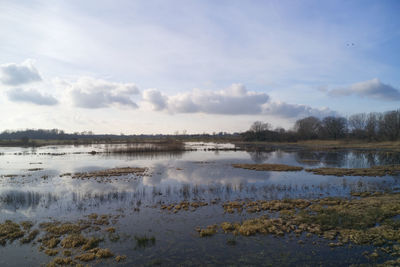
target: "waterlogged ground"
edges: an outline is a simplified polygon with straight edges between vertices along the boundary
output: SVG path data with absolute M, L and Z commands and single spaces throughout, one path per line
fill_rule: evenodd
M 341 177 L 316 175 L 305 170 L 292 172 L 258 171 L 235 168 L 231 164 L 253 164 L 270 163 L 313 168 L 323 167 L 366 168 L 377 165 L 400 164 L 400 154 L 391 152 L 334 151 L 276 150 L 258 152 L 234 150 L 232 145 L 189 143 L 188 147 L 194 151 L 167 153 L 118 154 L 103 153 L 111 148 L 105 145 L 77 146 L 61 146 L 33 148 L 0 147 L 0 223 L 10 220 L 16 223 L 30 220 L 33 224 L 30 230 L 24 231 L 24 238 L 36 228 L 40 233 L 30 242 L 22 245 L 20 239 L 8 239 L 0 249 L 0 265 L 15 266 L 49 264 L 57 257 L 61 259 L 70 258 L 72 264 L 87 264 L 95 266 L 170 265 L 223 265 L 344 266 L 355 264 L 376 264 L 392 259 L 391 255 L 379 253 L 379 257 L 371 256 L 377 248 L 370 244 L 345 244 L 341 246 L 328 245 L 333 241 L 314 235 L 287 233 L 282 236 L 257 234 L 249 236 L 226 234 L 220 228 L 213 236 L 201 237 L 196 229 L 224 222 L 241 222 L 267 214 L 273 217 L 277 215 L 267 210 L 256 212 L 227 212 L 222 204 L 237 201 L 245 202 L 284 199 L 303 199 L 312 200 L 330 197 L 354 198 L 356 192 L 373 192 L 398 191 L 400 184 L 400 176 L 368 177 Z M 96 248 L 109 249 L 113 255 L 109 257 L 99 257 L 97 251 L 83 250 L 80 245 L 70 247 L 62 240 L 72 232 L 54 233 L 54 229 L 40 223 L 57 221 L 56 228 L 66 222 L 77 224 L 81 220 L 79 230 L 71 234 L 99 238 Z M 118 176 L 87 177 L 83 179 L 75 174 L 125 167 L 144 168 L 144 173 L 131 173 Z M 61 242 L 53 248 L 45 247 L 45 234 L 56 236 Z M 86 263 L 79 259 L 82 254 L 94 258 Z M 183 201 L 189 204 L 177 207 Z M 55 256 L 47 256 L 54 250 Z

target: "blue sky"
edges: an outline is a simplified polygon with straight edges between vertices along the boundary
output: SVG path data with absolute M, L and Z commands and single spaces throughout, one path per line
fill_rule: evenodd
M 296 119 L 306 116 L 349 115 L 360 112 L 384 111 L 399 108 L 400 96 L 400 32 L 400 1 L 172 1 L 0 1 L 0 111 L 3 115 L 0 130 L 31 128 L 60 128 L 70 131 L 93 130 L 98 133 L 169 133 L 186 130 L 190 133 L 246 130 L 254 120 L 259 120 L 289 128 Z

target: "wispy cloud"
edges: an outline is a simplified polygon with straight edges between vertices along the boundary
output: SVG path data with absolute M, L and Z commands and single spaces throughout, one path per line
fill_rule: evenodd
M 6 93 L 9 100 L 13 102 L 23 102 L 30 103 L 38 105 L 42 105 L 51 106 L 58 104 L 58 100 L 52 96 L 50 95 L 43 94 L 36 90 L 32 89 L 26 90 L 19 88 L 15 88 L 8 90 Z
M 25 84 L 32 82 L 41 81 L 42 79 L 38 71 L 34 65 L 34 61 L 29 59 L 20 64 L 12 63 L 4 64 L 0 65 L 0 81 L 5 85 L 9 85 L 13 86 Z
M 375 79 L 370 80 L 353 84 L 348 87 L 342 88 L 333 89 L 327 92 L 330 96 L 348 96 L 353 95 L 362 97 L 366 97 L 380 100 L 393 101 L 400 101 L 400 91 L 392 86 L 388 84 L 382 83 L 379 79 L 375 78 Z

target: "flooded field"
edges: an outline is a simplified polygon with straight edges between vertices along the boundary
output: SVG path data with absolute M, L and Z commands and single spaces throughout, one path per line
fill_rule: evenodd
M 388 225 L 387 219 L 393 220 L 392 226 L 395 236 L 379 245 L 373 242 L 353 242 L 351 234 L 347 242 L 343 241 L 345 234 L 341 223 L 311 234 L 312 221 L 306 223 L 307 216 L 293 217 L 296 212 L 300 213 L 309 206 L 320 205 L 320 210 L 332 204 L 323 204 L 317 201 L 339 199 L 347 203 L 335 202 L 335 209 L 340 209 L 339 205 L 359 206 L 364 204 L 350 202 L 362 199 L 391 203 L 384 193 L 397 197 L 395 193 L 400 187 L 400 176 L 396 174 L 379 177 L 371 176 L 343 176 L 314 174 L 306 169 L 325 167 L 354 168 L 367 168 L 383 165 L 387 166 L 400 164 L 400 153 L 384 151 L 367 152 L 350 150 L 316 151 L 300 149 L 245 150 L 237 149 L 232 144 L 186 143 L 187 151 L 175 152 L 107 153 L 114 148 L 106 145 L 71 146 L 53 146 L 34 148 L 0 147 L 0 241 L 4 241 L 0 249 L 0 265 L 14 266 L 27 265 L 71 265 L 88 264 L 93 266 L 172 265 L 218 265 L 347 266 L 353 264 L 375 264 L 397 259 L 400 249 L 397 244 L 400 239 L 397 206 L 382 211 L 383 216 L 370 219 L 377 225 Z M 269 218 L 273 226 L 283 230 L 282 221 L 278 227 L 274 218 L 282 218 L 286 213 L 295 225 L 300 220 L 304 220 L 304 231 L 298 231 L 300 224 L 291 230 L 281 232 L 269 230 L 269 235 L 257 228 L 247 232 L 238 226 L 220 227 L 223 222 L 245 224 L 250 219 Z M 289 171 L 256 170 L 234 167 L 235 164 L 276 164 L 300 167 Z M 290 203 L 295 207 L 271 208 L 271 203 Z M 323 237 L 333 229 L 335 233 L 331 238 Z M 16 234 L 10 237 L 5 234 L 14 229 Z M 293 204 L 301 199 L 304 206 Z M 369 231 L 372 226 L 368 225 L 362 230 Z M 28 228 L 21 222 L 30 223 Z

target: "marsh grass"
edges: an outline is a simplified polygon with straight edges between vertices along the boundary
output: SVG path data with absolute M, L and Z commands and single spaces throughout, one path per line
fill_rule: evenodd
M 282 164 L 233 164 L 231 165 L 235 168 L 239 168 L 251 170 L 262 171 L 299 171 L 303 170 L 303 167 L 297 166 L 293 166 Z
M 307 172 L 311 172 L 318 175 L 322 175 L 343 176 L 362 176 L 381 177 L 387 175 L 396 175 L 400 173 L 400 165 L 385 165 L 381 166 L 373 166 L 369 168 L 340 168 L 326 167 L 311 169 L 306 169 Z
M 127 143 L 124 147 L 120 147 L 108 148 L 105 153 L 126 154 L 144 153 L 165 152 L 182 152 L 187 150 L 185 146 L 184 142 L 171 139 L 166 140 L 152 141 L 144 143 L 139 142 L 135 143 Z
M 250 236 L 258 234 L 271 235 L 278 237 L 293 234 L 299 237 L 304 233 L 308 238 L 314 235 L 327 240 L 333 240 L 328 244 L 332 249 L 346 244 L 365 245 L 376 247 L 374 252 L 367 255 L 370 259 L 375 259 L 385 252 L 389 256 L 400 257 L 400 221 L 398 218 L 400 213 L 400 193 L 381 193 L 377 192 L 358 198 L 328 198 L 309 200 L 298 199 L 286 200 L 235 202 L 225 203 L 224 209 L 235 207 L 249 208 L 257 207 L 270 213 L 255 218 L 247 219 L 237 222 L 224 222 L 219 226 L 226 234 L 231 233 L 235 235 Z M 400 258 L 388 261 L 386 266 L 399 266 L 393 263 L 400 262 Z M 213 224 L 205 229 L 213 228 Z M 377 253 L 378 249 L 383 252 Z
M 103 170 L 99 171 L 89 172 L 79 173 L 75 173 L 72 177 L 72 178 L 85 179 L 101 177 L 119 176 L 130 175 L 128 174 L 143 175 L 147 170 L 147 168 L 141 168 L 135 167 L 137 168 L 128 167 L 124 167 L 122 168 L 116 168 Z

